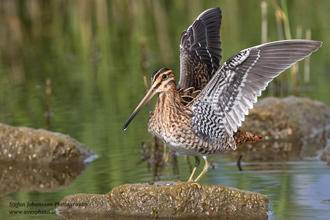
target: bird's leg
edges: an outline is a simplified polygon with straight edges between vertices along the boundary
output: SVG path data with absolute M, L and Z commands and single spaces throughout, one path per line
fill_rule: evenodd
M 167 153 L 166 152 L 166 145 L 164 142 L 163 149 L 164 150 L 163 155 L 165 164 L 168 162 L 170 151 Z
M 197 156 L 195 156 L 195 165 L 191 174 L 190 179 L 189 177 L 188 182 L 192 182 L 193 181 L 193 177 L 196 171 L 198 166 L 199 166 L 200 162 L 200 158 Z
M 202 177 L 208 170 L 209 168 L 209 164 L 207 160 L 207 157 L 205 156 L 203 156 L 204 161 L 205 159 L 205 164 L 203 169 L 199 176 L 194 180 L 194 182 L 198 182 Z

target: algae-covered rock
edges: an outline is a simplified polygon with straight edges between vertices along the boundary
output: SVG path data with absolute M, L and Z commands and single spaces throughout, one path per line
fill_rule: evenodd
M 94 155 L 92 151 L 77 141 L 67 135 L 48 131 L 41 129 L 35 129 L 24 127 L 16 127 L 10 126 L 0 123 L 0 161 L 19 162 L 55 163 L 70 162 L 82 162 L 86 159 Z
M 313 138 L 321 136 L 330 130 L 330 108 L 324 104 L 318 101 L 313 101 L 307 98 L 289 97 L 281 99 L 279 98 L 270 97 L 262 99 L 255 104 L 254 107 L 246 118 L 242 125 L 242 129 L 264 137 L 267 139 L 295 139 L 304 137 Z
M 115 188 L 105 195 L 96 195 L 80 194 L 68 196 L 64 198 L 56 209 L 57 214 L 61 217 L 75 213 L 87 213 L 108 214 L 114 216 L 129 216 L 154 218 L 163 217 L 197 217 L 216 216 L 239 217 L 258 219 L 267 218 L 268 200 L 266 196 L 259 194 L 223 186 L 200 185 L 196 183 L 157 182 L 152 184 L 126 184 Z

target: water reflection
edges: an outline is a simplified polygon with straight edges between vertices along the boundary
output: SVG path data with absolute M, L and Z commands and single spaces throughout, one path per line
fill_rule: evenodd
M 79 175 L 85 168 L 85 165 L 81 164 L 73 163 L 49 164 L 51 165 L 44 164 L 30 163 L 12 163 L 0 162 L 0 178 L 1 182 L 0 187 L 0 197 L 14 192 L 25 191 L 52 192 L 65 188 L 71 184 Z
M 239 152 L 232 151 L 213 157 L 214 161 L 214 169 L 209 171 L 201 181 L 203 183 L 218 185 L 226 185 L 234 187 L 264 194 L 269 197 L 270 206 L 269 219 L 278 219 L 299 217 L 300 219 L 317 217 L 322 218 L 328 217 L 329 205 L 323 201 L 329 199 L 330 191 L 328 184 L 330 180 L 330 171 L 328 166 L 324 163 L 320 162 L 316 156 L 320 149 L 324 148 L 324 144 L 315 142 L 313 146 L 309 142 L 303 143 L 298 141 L 278 143 L 266 142 L 255 145 L 248 144 L 240 146 Z M 167 162 L 165 157 L 170 153 L 164 152 L 163 144 L 155 145 L 152 140 L 142 145 L 141 150 L 137 152 L 137 158 L 141 159 L 136 167 L 134 161 L 127 165 L 128 169 L 134 169 L 135 174 L 131 173 L 128 175 L 134 175 L 136 180 L 141 180 L 140 172 L 144 172 L 144 178 L 149 182 L 159 179 L 179 179 L 184 182 L 190 174 L 188 162 L 189 160 L 183 155 L 174 154 L 176 159 L 169 157 Z M 243 171 L 239 171 L 236 163 L 237 155 L 243 155 L 242 162 L 242 167 Z M 118 216 L 96 216 L 88 216 L 92 219 L 96 217 L 107 219 L 121 219 L 124 217 Z M 180 178 L 178 175 L 176 169 L 180 169 Z M 71 216 L 61 216 L 62 220 Z M 103 164 L 102 169 L 107 169 Z M 273 155 L 266 157 L 263 155 Z M 108 173 L 113 171 L 108 169 Z M 304 149 L 308 146 L 309 150 Z M 260 152 L 260 155 L 254 156 Z
M 152 142 L 142 142 L 142 150 L 138 152 L 142 155 L 141 160 L 135 165 L 140 165 L 145 162 L 147 163 L 147 168 L 149 172 L 151 171 L 153 175 L 153 181 L 157 181 L 161 180 L 161 177 L 163 173 L 163 175 L 168 177 L 169 175 L 168 165 L 172 166 L 172 170 L 173 176 L 176 176 L 178 180 L 179 178 L 179 170 L 177 154 L 172 150 L 167 151 L 166 145 L 163 144 L 160 140 L 155 137 L 154 137 Z M 191 169 L 191 165 L 189 162 L 190 167 Z
M 315 157 L 317 152 L 325 147 L 325 143 L 321 140 L 315 139 L 311 139 L 306 141 L 299 140 L 283 141 L 268 141 L 260 142 L 252 144 L 248 144 L 238 147 L 236 151 L 225 152 L 225 156 L 229 158 L 233 161 L 236 161 L 239 156 L 242 155 L 242 162 L 253 162 L 257 163 L 262 162 L 275 162 L 298 161 L 302 161 L 308 158 Z
M 241 171 L 248 170 L 283 170 L 289 164 L 295 161 L 308 161 L 316 158 L 317 152 L 325 148 L 325 143 L 323 139 L 309 139 L 307 140 L 275 141 L 264 141 L 251 144 L 244 144 L 240 146 L 234 151 L 223 152 L 221 156 L 226 158 L 237 166 L 237 170 Z M 166 146 L 161 141 L 154 137 L 152 142 L 142 142 L 142 149 L 137 153 L 141 154 L 141 159 L 136 165 L 140 165 L 146 162 L 148 171 L 152 173 L 153 181 L 160 181 L 162 176 L 169 178 L 169 167 L 172 167 L 171 177 L 180 180 L 179 169 L 184 165 L 179 166 L 178 161 L 178 154 L 172 150 L 166 151 Z M 183 156 L 185 169 L 188 169 L 191 174 L 193 167 L 188 156 Z M 216 166 L 212 157 L 210 161 L 210 169 L 215 169 Z

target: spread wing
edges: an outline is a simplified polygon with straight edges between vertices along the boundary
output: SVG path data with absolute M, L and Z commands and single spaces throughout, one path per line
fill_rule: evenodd
M 177 87 L 187 89 L 185 88 L 193 87 L 197 90 L 201 90 L 207 83 L 218 69 L 222 58 L 221 53 L 220 31 L 221 19 L 221 13 L 220 8 L 212 8 L 201 13 L 190 27 L 182 33 L 180 40 L 180 81 Z
M 201 92 L 195 101 L 189 106 L 194 112 L 192 119 L 192 124 L 197 135 L 209 141 L 220 143 L 225 138 L 229 142 L 229 146 L 234 149 L 236 148 L 233 138 L 233 134 L 241 124 L 248 112 L 257 101 L 257 97 L 261 95 L 261 93 L 275 77 L 295 63 L 314 52 L 321 46 L 322 42 L 306 40 L 284 40 L 265 44 L 246 49 L 238 53 L 227 60 Z

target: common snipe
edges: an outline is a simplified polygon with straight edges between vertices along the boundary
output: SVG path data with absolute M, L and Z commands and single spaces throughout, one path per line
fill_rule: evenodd
M 207 156 L 231 149 L 235 150 L 237 145 L 243 142 L 251 142 L 260 140 L 259 136 L 254 136 L 250 133 L 238 130 L 245 116 L 257 101 L 257 98 L 272 80 L 287 68 L 315 51 L 321 46 L 322 42 L 306 40 L 287 40 L 268 43 L 243 50 L 230 58 L 220 67 L 221 53 L 220 31 L 221 17 L 220 8 L 211 8 L 201 13 L 190 27 L 182 33 L 180 41 L 180 81 L 177 88 L 174 73 L 167 68 L 163 68 L 153 73 L 152 78 L 151 88 L 129 118 L 123 127 L 124 130 L 144 105 L 158 92 L 158 98 L 155 108 L 150 116 L 148 127 L 149 132 L 161 139 L 166 145 L 178 152 L 194 156 L 196 161 L 194 169 L 188 181 L 192 181 L 196 170 L 199 164 L 199 156 L 203 156 L 205 163 L 202 173 L 193 181 L 199 181 L 209 168 Z M 187 101 L 187 93 L 191 99 Z

